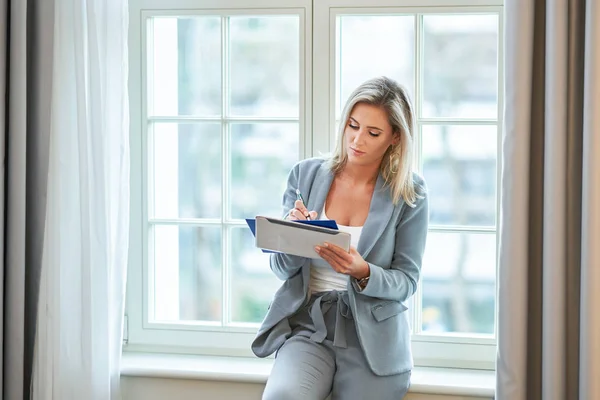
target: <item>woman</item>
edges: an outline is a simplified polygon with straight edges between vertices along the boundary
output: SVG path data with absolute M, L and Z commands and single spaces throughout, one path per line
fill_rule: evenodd
M 382 77 L 367 81 L 352 93 L 343 111 L 336 150 L 330 159 L 309 159 L 299 162 L 290 173 L 283 203 L 287 219 L 334 219 L 341 230 L 351 232 L 351 248 L 349 252 L 328 243 L 318 246 L 312 259 L 282 254 L 272 254 L 270 268 L 284 283 L 275 295 L 252 347 L 257 356 L 264 357 L 278 352 L 262 399 L 324 399 L 330 392 L 333 399 L 402 399 L 408 390 L 413 363 L 410 344 L 410 332 L 405 303 L 416 292 L 428 227 L 428 202 L 423 179 L 412 172 L 413 128 L 413 109 L 405 89 L 389 78 Z M 297 188 L 303 194 L 306 205 L 296 199 Z

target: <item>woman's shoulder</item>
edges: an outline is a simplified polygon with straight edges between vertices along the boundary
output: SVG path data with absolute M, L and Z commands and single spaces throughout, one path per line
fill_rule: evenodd
M 312 157 L 304 159 L 299 161 L 294 165 L 293 169 L 299 172 L 306 173 L 306 172 L 315 171 L 323 167 L 327 167 L 328 157 Z
M 412 201 L 413 203 L 409 206 L 412 208 L 420 208 L 427 205 L 429 201 L 428 196 L 428 188 L 424 176 L 416 172 L 412 172 L 412 181 L 414 192 L 413 192 L 415 197 Z
M 412 174 L 412 181 L 415 188 L 417 192 L 417 194 L 420 194 L 425 195 L 427 191 L 427 185 L 425 180 L 423 176 L 418 173 L 413 171 Z
M 412 178 L 411 182 L 412 186 L 411 188 L 401 194 L 400 201 L 394 203 L 396 208 L 402 209 L 406 204 L 411 208 L 421 206 L 428 203 L 428 190 L 427 185 L 425 179 L 422 175 L 417 172 L 412 171 Z M 392 193 L 390 191 L 390 197 L 392 197 Z

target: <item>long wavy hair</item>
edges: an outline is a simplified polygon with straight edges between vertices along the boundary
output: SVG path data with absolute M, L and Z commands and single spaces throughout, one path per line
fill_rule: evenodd
M 398 143 L 389 147 L 384 155 L 380 167 L 380 171 L 391 192 L 393 203 L 397 204 L 402 198 L 409 206 L 414 207 L 416 200 L 422 197 L 420 185 L 417 185 L 413 178 L 413 148 L 415 127 L 414 126 L 414 109 L 406 89 L 395 81 L 386 77 L 376 77 L 365 82 L 355 89 L 349 97 L 342 112 L 337 138 L 337 144 L 330 160 L 330 168 L 335 173 L 339 173 L 347 163 L 348 156 L 345 144 L 345 130 L 351 113 L 356 104 L 364 103 L 383 108 L 386 112 L 394 135 L 398 135 L 399 139 Z

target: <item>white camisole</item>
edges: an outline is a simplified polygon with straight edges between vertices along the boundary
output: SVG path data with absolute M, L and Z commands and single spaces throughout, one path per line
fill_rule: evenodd
M 347 287 L 349 276 L 344 274 L 339 273 L 332 268 L 326 261 L 320 258 L 312 259 L 310 270 L 310 275 L 309 290 L 309 294 L 334 290 L 341 291 L 347 290 Z M 358 244 L 363 226 L 346 226 L 338 224 L 338 230 L 345 232 L 350 233 L 351 237 L 351 246 L 356 248 Z M 325 206 L 322 211 L 321 219 L 325 220 L 328 219 L 325 213 Z

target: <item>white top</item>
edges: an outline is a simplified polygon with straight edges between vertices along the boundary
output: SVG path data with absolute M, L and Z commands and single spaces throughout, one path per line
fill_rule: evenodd
M 341 291 L 347 290 L 347 285 L 349 276 L 344 274 L 339 273 L 332 268 L 326 261 L 321 258 L 312 259 L 310 270 L 309 294 L 334 290 Z M 338 230 L 345 232 L 350 233 L 351 237 L 351 246 L 356 248 L 358 244 L 363 226 L 346 226 L 338 224 Z M 326 220 L 328 219 L 325 213 L 325 206 L 322 211 L 321 219 Z

